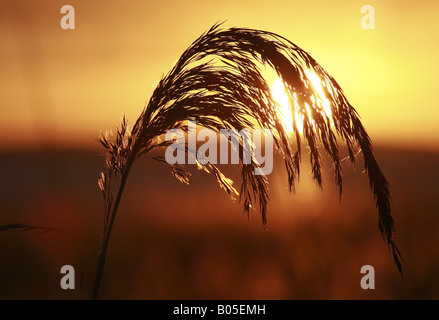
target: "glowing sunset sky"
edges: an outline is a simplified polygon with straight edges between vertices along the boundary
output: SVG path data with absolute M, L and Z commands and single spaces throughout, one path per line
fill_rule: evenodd
M 356 108 L 375 144 L 410 145 L 439 149 L 439 111 L 436 85 L 439 66 L 439 1 L 365 1 L 347 0 L 334 2 L 326 1 L 204 1 L 162 1 L 158 2 L 136 1 L 2 1 L 0 9 L 0 77 L 1 87 L 0 148 L 24 148 L 54 144 L 59 145 L 91 146 L 96 144 L 95 138 L 102 130 L 113 129 L 119 122 L 124 111 L 130 122 L 134 122 L 162 74 L 168 72 L 185 48 L 215 22 L 227 20 L 223 27 L 241 26 L 273 31 L 289 39 L 311 54 L 338 81 L 352 105 Z M 66 4 L 72 5 L 76 12 L 76 30 L 62 30 L 60 26 L 60 8 Z M 360 9 L 365 4 L 375 6 L 375 30 L 362 30 L 360 23 L 362 16 Z

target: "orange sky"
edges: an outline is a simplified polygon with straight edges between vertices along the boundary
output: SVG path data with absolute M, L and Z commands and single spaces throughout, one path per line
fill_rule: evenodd
M 135 121 L 161 75 L 170 69 L 187 46 L 215 22 L 226 20 L 225 27 L 240 26 L 269 30 L 283 35 L 310 53 L 339 82 L 349 99 L 361 116 L 364 124 L 375 144 L 403 145 L 439 149 L 439 112 L 436 86 L 439 63 L 436 59 L 439 55 L 439 1 L 358 1 L 354 0 L 332 1 L 206 1 L 55 1 L 2 1 L 0 8 L 0 78 L 1 86 L 0 149 L 38 147 L 54 144 L 58 145 L 93 146 L 101 130 L 113 129 L 119 122 L 124 111 L 131 123 Z M 74 5 L 76 13 L 76 30 L 62 30 L 60 26 L 60 7 L 66 4 Z M 375 7 L 375 30 L 363 30 L 360 24 L 361 16 L 360 9 L 365 3 Z

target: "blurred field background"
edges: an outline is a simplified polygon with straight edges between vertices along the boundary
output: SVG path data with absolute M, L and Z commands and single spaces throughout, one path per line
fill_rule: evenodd
M 232 202 L 209 175 L 195 171 L 191 185 L 187 186 L 176 181 L 165 166 L 147 159 L 137 163 L 127 185 L 111 241 L 102 287 L 102 298 L 117 299 L 433 299 L 439 298 L 439 256 L 437 251 L 439 219 L 437 195 L 439 188 L 438 153 L 385 148 L 377 148 L 376 155 L 392 185 L 393 213 L 396 223 L 396 239 L 404 258 L 404 280 L 399 274 L 377 228 L 377 214 L 365 177 L 361 173 L 361 161 L 356 171 L 345 168 L 344 190 L 340 204 L 328 167 L 323 192 L 317 188 L 305 168 L 295 196 L 289 194 L 284 170 L 281 163 L 276 163 L 270 177 L 269 231 L 264 231 L 258 211 L 254 211 L 249 220 L 241 214 L 241 205 Z M 102 226 L 103 207 L 96 181 L 104 160 L 98 151 L 72 150 L 54 150 L 43 152 L 2 153 L 0 163 L 3 170 L 0 197 L 0 211 L 4 221 L 55 227 L 70 231 L 98 246 Z M 93 251 L 78 240 L 62 233 L 52 232 L 42 234 L 38 231 L 16 232 L 1 232 L 0 251 L 2 255 L 0 265 L 1 299 L 88 299 L 97 259 L 93 259 L 84 273 L 82 294 L 80 288 L 80 270 Z M 72 264 L 76 270 L 76 291 L 65 291 L 60 288 L 60 269 L 63 264 Z M 363 291 L 360 286 L 360 267 L 366 264 L 374 266 L 376 274 L 376 290 Z

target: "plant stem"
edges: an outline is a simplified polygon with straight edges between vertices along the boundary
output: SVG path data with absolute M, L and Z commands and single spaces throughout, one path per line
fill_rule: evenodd
M 98 296 L 102 276 L 105 263 L 106 255 L 111 233 L 113 225 L 120 201 L 125 185 L 131 165 L 131 162 L 128 162 L 126 168 L 123 173 L 121 178 L 121 182 L 119 188 L 116 200 L 114 204 L 108 228 L 105 232 L 105 235 L 103 241 L 102 249 L 100 253 L 96 274 L 94 282 L 93 290 L 91 298 L 92 300 L 96 300 Z

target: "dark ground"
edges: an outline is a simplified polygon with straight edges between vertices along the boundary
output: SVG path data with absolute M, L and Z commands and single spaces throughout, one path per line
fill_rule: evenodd
M 269 231 L 264 231 L 258 211 L 251 212 L 249 221 L 241 213 L 241 204 L 232 202 L 218 187 L 212 176 L 196 171 L 189 187 L 172 179 L 168 168 L 151 160 L 141 160 L 136 164 L 128 182 L 112 235 L 100 297 L 112 299 L 439 299 L 439 254 L 437 248 L 439 241 L 439 153 L 376 148 L 376 157 L 392 186 L 393 214 L 396 225 L 396 239 L 404 259 L 404 280 L 399 274 L 377 228 L 377 211 L 359 160 L 357 172 L 349 168 L 345 169 L 343 196 L 340 203 L 328 166 L 323 191 L 319 190 L 309 176 L 306 165 L 308 158 L 304 156 L 302 174 L 296 196 L 288 193 L 285 169 L 277 162 L 270 177 Z M 103 159 L 98 151 L 59 151 L 0 153 L 0 224 L 17 222 L 66 229 L 98 246 L 102 231 L 103 205 L 97 185 L 98 175 L 103 166 Z M 88 245 L 64 233 L 32 231 L 23 232 L 8 231 L 0 233 L 0 299 L 89 299 L 97 258 L 92 259 L 85 272 L 81 291 L 80 270 L 94 251 Z M 76 268 L 76 290 L 65 291 L 60 288 L 60 268 L 67 263 Z M 376 289 L 364 291 L 360 288 L 361 267 L 367 264 L 374 266 L 376 274 Z M 239 190 L 239 180 L 234 184 Z

